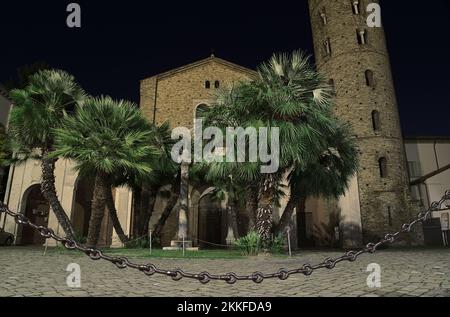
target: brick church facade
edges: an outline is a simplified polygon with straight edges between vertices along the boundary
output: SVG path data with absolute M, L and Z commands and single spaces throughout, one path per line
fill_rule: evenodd
M 359 0 L 310 0 L 309 4 L 317 68 L 327 76 L 329 83 L 335 87 L 336 97 L 335 113 L 340 119 L 353 125 L 356 140 L 360 150 L 360 169 L 351 182 L 349 190 L 340 200 L 308 199 L 304 227 L 307 239 L 315 241 L 316 245 L 329 245 L 335 243 L 335 234 L 338 230 L 344 247 L 354 247 L 375 236 L 381 236 L 410 218 L 408 175 L 394 88 L 383 28 L 368 28 L 366 21 L 367 17 L 366 6 L 375 1 Z M 242 81 L 250 80 L 256 76 L 255 71 L 212 56 L 203 60 L 142 80 L 140 87 L 141 100 L 140 107 L 149 120 L 158 124 L 169 121 L 172 128 L 180 126 L 192 128 L 197 108 L 212 104 L 216 89 L 230 88 Z M 233 238 L 226 223 L 225 206 L 209 197 L 210 186 L 202 184 L 189 187 L 188 237 L 196 246 L 221 245 Z M 35 189 L 40 182 L 40 165 L 31 161 L 11 170 L 7 202 L 12 210 L 31 214 L 58 231 L 58 223 L 44 202 L 40 201 Z M 56 169 L 56 185 L 60 200 L 80 233 L 85 233 L 90 206 L 88 196 L 92 181 L 78 178 L 70 161 L 59 160 Z M 121 223 L 127 233 L 132 232 L 133 194 L 128 188 L 118 188 L 115 192 L 116 205 Z M 161 241 L 163 246 L 169 245 L 176 232 L 177 224 L 176 206 L 166 224 Z M 119 246 L 119 241 L 106 216 L 102 231 L 102 245 Z M 34 240 L 12 222 L 8 222 L 6 229 L 16 234 L 18 243 Z M 157 223 L 166 200 L 161 195 L 156 202 L 150 227 Z M 247 222 L 246 215 L 243 211 L 238 214 L 240 228 L 243 232 Z M 286 198 L 276 210 L 275 221 L 279 218 L 286 204 Z

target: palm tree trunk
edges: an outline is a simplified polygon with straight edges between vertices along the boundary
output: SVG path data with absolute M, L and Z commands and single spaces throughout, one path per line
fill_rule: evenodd
M 107 195 L 107 199 L 106 201 L 111 221 L 116 232 L 119 237 L 120 241 L 124 244 L 126 244 L 129 240 L 129 239 L 125 234 L 120 222 L 118 218 L 117 211 L 115 207 L 115 205 L 112 193 L 112 188 L 109 188 L 106 193 Z
M 102 223 L 105 211 L 106 204 L 108 195 L 108 190 L 109 192 L 111 187 L 106 174 L 99 172 L 95 178 L 94 188 L 91 211 L 91 215 L 89 223 L 89 227 L 87 241 L 87 245 L 90 247 L 96 247 L 98 242 Z
M 171 194 L 164 209 L 158 222 L 151 236 L 158 239 L 161 235 L 166 222 L 177 203 L 180 196 L 180 176 L 178 176 L 174 182 L 172 186 Z
M 273 207 L 276 197 L 276 193 L 282 173 L 278 174 L 267 174 L 260 187 L 260 192 L 257 212 L 256 217 L 256 229 L 257 233 L 261 236 L 262 243 L 264 251 L 267 252 L 271 243 L 272 238 L 273 216 Z
M 141 214 L 141 188 L 137 187 L 134 187 L 133 192 L 133 226 L 132 224 L 133 230 L 133 239 L 137 239 L 139 237 L 141 228 L 140 224 Z
M 248 217 L 249 222 L 248 223 L 248 232 L 255 231 L 256 227 L 256 214 L 258 207 L 258 190 L 257 186 L 251 185 L 246 188 L 246 210 Z
M 238 225 L 237 222 L 236 203 L 233 198 L 232 196 L 229 200 L 227 208 L 227 221 L 233 232 L 234 237 L 236 240 L 239 239 Z
M 267 251 L 270 245 L 272 238 L 273 213 L 273 195 L 271 191 L 267 191 L 262 194 L 257 211 L 256 220 L 256 226 L 257 232 L 261 237 L 263 248 Z
M 296 192 L 298 193 L 291 193 L 291 195 L 279 223 L 277 227 L 277 233 L 285 233 L 286 231 L 290 226 L 292 222 L 292 216 L 295 208 L 297 207 L 297 212 L 299 211 L 298 209 L 299 205 L 303 205 L 304 206 L 306 202 L 306 197 L 300 192 Z
M 55 159 L 50 159 L 44 158 L 41 163 L 42 171 L 42 176 L 41 191 L 44 197 L 48 202 L 58 221 L 65 233 L 67 238 L 74 239 L 74 230 L 71 223 L 69 218 L 61 205 L 59 201 L 56 193 L 55 182 L 55 177 L 54 173 L 56 161 Z
M 295 199 L 292 194 L 291 195 L 283 213 L 276 230 L 277 234 L 284 234 L 289 227 L 290 226 L 293 213 L 295 206 Z
M 155 205 L 157 196 L 159 189 L 155 186 L 146 186 L 144 185 L 142 189 L 141 200 L 141 207 L 140 230 L 140 236 L 146 235 L 149 230 L 149 223 L 154 210 Z
M 306 206 L 306 199 L 307 198 L 303 197 L 299 200 L 299 202 L 297 206 L 297 211 L 296 216 L 297 218 L 298 246 L 304 246 L 308 241 L 307 242 L 306 221 L 306 212 L 305 214 Z

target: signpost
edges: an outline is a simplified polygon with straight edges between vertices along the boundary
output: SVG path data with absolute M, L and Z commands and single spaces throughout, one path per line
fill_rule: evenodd
M 448 236 L 449 228 L 449 213 L 442 213 L 440 218 L 442 233 L 443 243 L 445 247 L 449 246 Z

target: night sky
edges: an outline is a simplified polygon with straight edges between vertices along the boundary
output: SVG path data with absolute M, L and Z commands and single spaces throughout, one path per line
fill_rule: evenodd
M 213 48 L 217 56 L 247 67 L 254 68 L 274 52 L 290 51 L 300 48 L 313 53 L 308 10 L 306 0 L 286 0 L 261 1 L 239 0 L 216 1 L 212 0 L 168 1 L 107 1 L 101 0 L 77 1 L 82 7 L 82 29 L 70 29 L 66 27 L 66 5 L 73 1 L 56 0 L 28 1 L 0 1 L 0 83 L 14 75 L 18 66 L 44 60 L 53 67 L 64 69 L 73 74 L 84 88 L 91 94 L 108 94 L 116 98 L 125 98 L 139 102 L 139 80 L 164 71 L 207 57 Z M 385 30 L 387 35 L 403 128 L 405 136 L 450 136 L 450 102 L 447 93 L 450 87 L 450 0 L 421 1 L 385 0 L 381 3 Z

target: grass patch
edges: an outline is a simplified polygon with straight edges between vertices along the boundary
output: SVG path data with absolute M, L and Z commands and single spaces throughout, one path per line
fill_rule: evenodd
M 239 250 L 208 250 L 190 251 L 186 251 L 184 257 L 182 251 L 167 251 L 160 249 L 153 249 L 151 255 L 148 249 L 107 248 L 109 249 L 101 249 L 105 254 L 113 256 L 124 256 L 132 258 L 184 258 L 216 259 L 245 259 L 246 257 L 242 255 Z M 83 253 L 75 250 L 68 250 L 62 247 L 55 247 L 50 249 L 49 247 L 48 254 L 69 254 L 73 255 L 78 254 L 83 257 Z
M 167 251 L 160 249 L 153 249 L 151 255 L 148 249 L 130 249 L 121 248 L 117 249 L 111 249 L 105 250 L 106 253 L 114 255 L 123 255 L 128 257 L 145 258 L 195 258 L 218 259 L 235 259 L 244 258 L 239 250 L 209 250 L 189 251 L 185 251 L 184 257 L 182 251 Z

